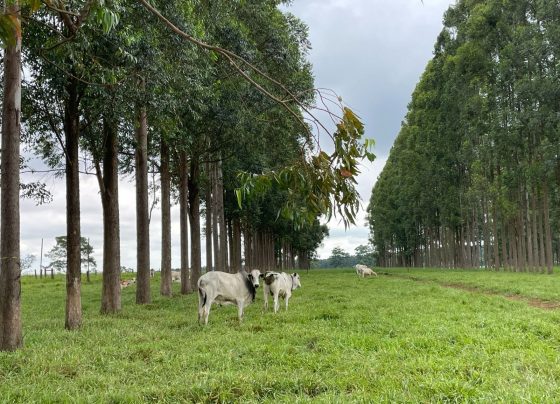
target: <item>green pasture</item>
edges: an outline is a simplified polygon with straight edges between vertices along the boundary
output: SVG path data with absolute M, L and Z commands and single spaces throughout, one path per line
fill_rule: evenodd
M 560 276 L 484 272 L 480 271 L 385 270 L 377 277 L 361 279 L 350 269 L 301 272 L 303 288 L 295 291 L 288 311 L 262 313 L 263 298 L 260 289 L 255 303 L 246 309 L 244 322 L 239 325 L 235 307 L 213 307 L 207 328 L 197 325 L 197 295 L 180 296 L 176 284 L 174 298 L 160 298 L 157 278 L 153 283 L 152 305 L 136 306 L 134 287 L 123 289 L 123 311 L 114 317 L 99 315 L 101 279 L 83 285 L 84 326 L 79 332 L 64 331 L 64 278 L 42 280 L 24 278 L 22 287 L 24 348 L 14 353 L 0 353 L 0 402 L 12 403 L 51 402 L 165 402 L 322 402 L 326 403 L 365 402 L 560 402 L 560 310 L 548 310 L 531 306 L 522 300 L 511 300 L 503 296 L 513 292 L 521 296 L 560 300 Z M 472 282 L 471 290 L 450 287 L 446 284 Z M 484 289 L 493 289 L 494 294 L 484 293 Z

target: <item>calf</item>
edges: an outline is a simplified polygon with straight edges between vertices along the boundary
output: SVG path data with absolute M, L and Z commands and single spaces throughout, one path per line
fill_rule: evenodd
M 264 294 L 264 306 L 265 310 L 268 309 L 268 296 L 269 294 L 273 296 L 274 304 L 274 312 L 276 313 L 279 308 L 279 296 L 283 297 L 285 301 L 285 308 L 288 309 L 288 303 L 293 290 L 301 287 L 300 278 L 297 273 L 291 274 L 268 271 L 265 274 L 261 275 L 264 279 L 264 286 L 263 290 Z
M 235 274 L 231 274 L 223 272 L 215 271 L 208 272 L 200 277 L 198 281 L 199 306 L 198 307 L 198 318 L 199 324 L 202 320 L 206 326 L 211 306 L 214 302 L 224 305 L 230 304 L 238 306 L 238 316 L 240 323 L 243 318 L 243 311 L 244 307 L 252 303 L 255 299 L 256 289 L 259 285 L 260 270 L 253 270 L 249 273 L 243 270 Z
M 375 275 L 376 276 L 377 276 L 377 272 L 376 274 L 373 270 L 366 266 L 361 264 L 356 264 L 355 267 L 357 275 L 362 277 Z

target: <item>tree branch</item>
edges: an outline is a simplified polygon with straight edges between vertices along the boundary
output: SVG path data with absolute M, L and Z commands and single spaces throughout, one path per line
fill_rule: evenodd
M 226 49 L 216 46 L 211 45 L 199 40 L 183 31 L 166 18 L 155 8 L 145 0 L 137 0 L 143 6 L 166 25 L 175 33 L 201 48 L 218 53 L 227 59 L 237 72 L 263 94 L 273 101 L 283 106 L 304 128 L 309 133 L 309 129 L 302 118 L 293 110 L 289 107 L 289 102 L 293 102 L 298 106 L 306 113 L 332 138 L 334 137 L 318 118 L 316 118 L 307 106 L 297 99 L 291 91 L 281 83 L 269 76 L 245 59 Z M 272 83 L 285 92 L 288 97 L 284 99 L 279 98 L 267 90 L 259 84 L 246 73 L 238 63 L 239 62 L 266 80 Z

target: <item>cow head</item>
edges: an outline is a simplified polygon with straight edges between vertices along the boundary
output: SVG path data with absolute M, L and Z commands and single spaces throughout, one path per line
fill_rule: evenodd
M 292 290 L 294 290 L 301 286 L 299 274 L 295 273 L 293 273 L 292 275 L 291 273 L 292 283 Z
M 247 276 L 249 280 L 252 284 L 254 288 L 258 288 L 259 286 L 260 279 L 261 275 L 260 271 L 257 269 L 252 269 L 247 275 Z

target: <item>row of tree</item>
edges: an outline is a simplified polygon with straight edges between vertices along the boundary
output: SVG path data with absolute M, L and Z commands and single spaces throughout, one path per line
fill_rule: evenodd
M 553 263 L 560 261 L 559 203 L 560 191 L 560 114 L 560 72 L 558 62 L 560 58 L 560 10 L 555 0 L 460 0 L 445 13 L 444 28 L 436 42 L 434 54 L 413 93 L 406 117 L 383 171 L 373 189 L 368 209 L 370 230 L 381 266 L 480 267 L 521 271 L 552 271 Z
M 314 136 L 306 124 L 315 95 L 311 67 L 305 58 L 309 45 L 306 26 L 294 16 L 280 11 L 278 0 L 237 2 L 157 1 L 48 1 L 25 0 L 8 3 L 0 20 L 0 36 L 6 47 L 4 66 L 2 156 L 0 303 L 0 350 L 21 347 L 19 239 L 20 144 L 41 157 L 56 175 L 65 176 L 67 209 L 66 290 L 66 328 L 75 329 L 81 326 L 80 172 L 97 176 L 103 211 L 103 276 L 101 313 L 113 313 L 121 310 L 119 215 L 119 177 L 134 174 L 136 189 L 137 245 L 137 304 L 150 303 L 149 173 L 159 178 L 157 187 L 162 211 L 161 295 L 171 295 L 171 202 L 176 201 L 180 207 L 181 293 L 191 293 L 201 273 L 201 215 L 205 217 L 207 269 L 236 271 L 244 265 L 264 269 L 306 266 L 326 232 L 317 219 L 322 214 L 340 213 L 348 223 L 353 222 L 358 203 L 355 181 L 360 157 L 374 158 L 360 142 L 364 127 L 350 109 L 342 108 L 334 137 L 336 150 L 330 155 L 314 148 Z M 22 60 L 29 75 L 21 84 Z M 39 185 L 39 200 L 48 199 Z
M 357 264 L 365 265 L 370 267 L 375 266 L 376 262 L 373 247 L 370 243 L 366 245 L 360 245 L 355 248 L 353 255 L 349 253 L 340 247 L 334 247 L 329 257 L 325 259 L 318 259 L 313 261 L 312 266 L 319 268 L 336 268 L 353 267 Z

